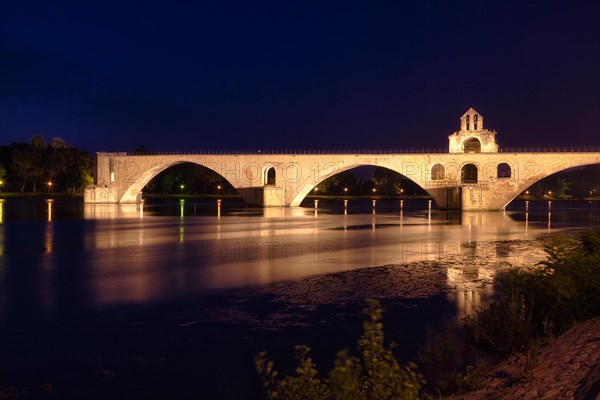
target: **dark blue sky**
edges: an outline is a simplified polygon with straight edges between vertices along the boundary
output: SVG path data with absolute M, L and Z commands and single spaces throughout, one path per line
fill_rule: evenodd
M 130 150 L 142 144 L 151 149 L 161 149 L 398 148 L 447 147 L 447 135 L 458 128 L 458 118 L 472 105 L 484 115 L 487 127 L 497 129 L 500 146 L 555 145 L 600 145 L 600 1 L 455 2 L 441 1 L 380 1 L 248 2 L 239 0 L 201 1 L 195 5 L 163 1 L 75 1 L 50 4 L 46 1 L 3 2 L 0 8 L 0 144 L 29 140 L 33 134 L 63 137 L 67 143 L 92 150 Z

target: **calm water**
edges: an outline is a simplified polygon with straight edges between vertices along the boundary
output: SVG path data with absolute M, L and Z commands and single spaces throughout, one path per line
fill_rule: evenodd
M 530 202 L 527 211 L 524 202 L 514 202 L 507 212 L 480 212 L 470 213 L 429 211 L 427 201 L 405 201 L 401 211 L 399 202 L 379 200 L 374 213 L 370 201 L 351 201 L 346 211 L 341 201 L 320 201 L 316 211 L 309 200 L 299 209 L 252 209 L 226 199 L 219 210 L 213 201 L 147 203 L 143 206 L 85 205 L 73 200 L 0 200 L 0 360 L 0 386 L 23 386 L 35 395 L 38 385 L 50 382 L 63 398 L 75 398 L 93 387 L 97 396 L 161 398 L 168 392 L 175 398 L 197 391 L 213 398 L 255 398 L 258 385 L 252 373 L 251 355 L 272 343 L 271 351 L 287 350 L 295 335 L 309 340 L 306 331 L 274 327 L 269 334 L 257 333 L 256 326 L 269 325 L 278 303 L 306 304 L 306 292 L 333 273 L 392 264 L 405 264 L 424 283 L 417 287 L 388 288 L 403 298 L 431 298 L 420 303 L 414 335 L 418 336 L 431 320 L 464 316 L 492 294 L 490 285 L 498 265 L 534 264 L 542 254 L 531 246 L 541 237 L 569 230 L 600 226 L 600 204 L 553 202 L 549 213 L 547 202 Z M 451 294 L 427 293 L 428 262 L 443 265 L 436 270 L 438 285 L 453 287 Z M 326 306 L 336 307 L 336 296 L 315 292 L 311 312 L 318 314 Z M 320 329 L 338 338 L 348 327 L 338 321 Z M 243 366 L 222 362 L 223 354 L 234 355 Z M 308 289 L 288 290 L 295 282 L 309 282 Z M 199 365 L 191 357 L 212 360 L 213 366 Z M 206 317 L 208 310 L 219 310 L 217 318 Z M 296 311 L 286 307 L 280 314 Z M 335 285 L 328 292 L 341 290 Z

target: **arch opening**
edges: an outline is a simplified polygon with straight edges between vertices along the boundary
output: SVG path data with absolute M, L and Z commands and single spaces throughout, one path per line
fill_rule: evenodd
M 472 164 L 465 164 L 461 169 L 461 183 L 466 184 L 476 184 L 478 181 L 478 170 L 476 165 Z
M 499 163 L 497 167 L 497 173 L 496 177 L 499 178 L 510 178 L 512 174 L 511 168 L 509 164 L 505 163 Z
M 120 201 L 125 203 L 132 202 L 133 199 L 139 199 L 142 194 L 147 194 L 156 196 L 165 195 L 229 196 L 234 197 L 240 197 L 241 195 L 235 187 L 224 177 L 212 169 L 197 163 L 186 161 L 179 161 L 167 165 L 163 165 L 152 169 L 146 172 L 131 185 L 125 192 Z
M 321 177 L 316 185 L 311 183 L 298 192 L 290 206 L 300 206 L 310 196 L 338 196 L 342 198 L 346 196 L 398 196 L 427 195 L 426 190 L 408 177 L 394 170 L 384 167 L 365 164 L 358 164 L 339 169 Z
M 481 151 L 481 142 L 476 138 L 471 138 L 463 142 L 463 148 L 465 153 L 480 153 Z
M 438 163 L 434 165 L 431 169 L 431 180 L 444 180 L 445 178 L 445 169 L 443 165 Z
M 263 181 L 263 185 L 266 186 L 275 186 L 276 184 L 276 171 L 274 167 L 270 166 L 271 167 L 266 167 L 264 171 Z

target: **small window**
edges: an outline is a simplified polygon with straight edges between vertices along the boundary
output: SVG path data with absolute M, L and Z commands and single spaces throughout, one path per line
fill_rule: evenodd
M 510 178 L 511 176 L 511 168 L 509 164 L 505 163 L 500 163 L 497 168 L 497 178 Z
M 474 124 L 474 130 L 478 130 L 478 116 L 476 113 L 474 116 L 473 126 Z
M 470 130 L 470 115 L 467 115 L 465 120 L 466 122 L 466 130 Z

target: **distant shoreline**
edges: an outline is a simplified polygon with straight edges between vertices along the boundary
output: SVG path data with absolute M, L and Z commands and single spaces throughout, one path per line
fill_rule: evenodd
M 431 197 L 424 195 L 311 195 L 306 195 L 305 199 L 322 200 L 339 200 L 384 199 L 403 200 L 426 199 L 431 199 Z M 239 194 L 183 194 L 177 193 L 167 194 L 143 193 L 142 199 L 207 199 L 243 199 Z M 42 198 L 64 198 L 83 199 L 83 193 L 47 192 L 3 192 L 0 192 L 0 198 L 4 199 L 13 198 L 33 198 L 37 199 Z M 600 196 L 588 196 L 581 198 L 544 198 L 523 195 L 515 198 L 516 200 L 529 201 L 600 201 Z

